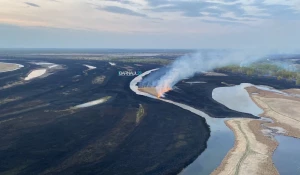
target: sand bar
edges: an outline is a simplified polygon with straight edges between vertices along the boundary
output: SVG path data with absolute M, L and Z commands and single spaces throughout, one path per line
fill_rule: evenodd
M 158 94 L 155 87 L 144 87 L 142 88 L 138 88 L 139 91 L 147 93 L 152 95 L 156 97 L 158 96 Z
M 25 66 L 19 64 L 9 63 L 0 62 L 0 73 L 3 72 L 13 71 L 21 68 Z
M 90 69 L 88 70 L 96 69 L 97 67 L 85 64 L 83 65 L 86 66 L 88 68 Z
M 279 174 L 272 161 L 272 155 L 277 146 L 277 142 L 266 136 L 261 132 L 261 121 L 252 119 L 232 119 L 227 121 L 226 120 L 226 125 L 234 132 L 236 139 L 234 147 L 230 151 L 224 159 L 221 164 L 211 175 L 275 175 Z
M 300 91 L 294 89 L 292 90 L 284 90 L 288 94 L 282 93 L 278 93 L 270 91 L 259 89 L 255 87 L 249 87 L 245 89 L 249 92 L 254 102 L 261 108 L 265 111 L 262 116 L 273 119 L 274 123 L 266 124 L 266 126 L 276 127 L 280 127 L 286 130 L 285 135 L 300 138 L 300 98 L 294 95 Z M 289 92 L 294 92 L 290 95 Z
M 92 101 L 78 105 L 77 105 L 74 107 L 75 109 L 80 108 L 84 108 L 93 106 L 103 103 L 107 101 L 112 97 L 108 96 L 106 97 L 104 97 L 100 99 Z
M 41 76 L 46 73 L 46 69 L 36 69 L 38 70 L 34 70 L 30 73 L 28 75 L 24 80 L 27 81 Z

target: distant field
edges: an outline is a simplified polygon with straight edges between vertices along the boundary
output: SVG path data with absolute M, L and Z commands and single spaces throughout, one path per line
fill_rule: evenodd
M 38 53 L 32 52 L 34 53 L 18 54 L 12 53 L 11 58 L 18 58 L 22 59 L 26 58 L 33 59 L 31 58 L 40 59 L 64 59 L 81 60 L 85 60 L 94 61 L 92 60 L 103 61 L 119 62 L 130 63 L 141 63 L 165 65 L 170 63 L 177 58 L 189 52 L 176 52 L 160 53 L 162 52 L 154 53 L 145 53 L 141 52 L 133 53 L 93 53 L 95 54 L 89 53 L 58 53 L 54 54 L 48 53 Z M 1 57 L 1 53 L 0 51 L 0 55 Z
M 81 57 L 83 56 L 76 56 L 78 57 L 74 57 L 70 58 L 66 57 L 64 58 L 71 59 L 86 60 L 90 60 L 107 61 L 119 62 L 130 63 L 140 63 L 155 64 L 166 65 L 172 62 L 174 60 L 172 59 L 167 59 L 158 57 L 160 56 L 150 57 L 145 57 L 127 56 L 122 57 L 106 56 L 97 56 L 99 57 L 91 56 L 87 56 Z M 176 58 L 175 56 L 174 59 Z

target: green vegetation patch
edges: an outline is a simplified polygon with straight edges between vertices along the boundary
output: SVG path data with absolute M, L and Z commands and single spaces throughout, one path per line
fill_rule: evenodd
M 136 124 L 138 124 L 141 120 L 144 115 L 145 111 L 144 113 L 144 109 L 141 103 L 139 106 L 139 108 L 136 115 Z
M 300 74 L 299 72 L 289 71 L 282 68 L 274 64 L 262 63 L 254 63 L 246 67 L 242 67 L 238 65 L 231 65 L 215 69 L 217 70 L 215 71 L 224 72 L 229 72 L 245 74 L 249 76 L 255 75 L 262 76 L 270 76 L 277 77 L 278 80 L 283 79 L 295 81 L 297 85 L 300 85 Z

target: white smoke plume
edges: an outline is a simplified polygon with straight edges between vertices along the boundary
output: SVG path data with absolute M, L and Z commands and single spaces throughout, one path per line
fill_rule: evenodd
M 257 49 L 255 52 L 247 51 L 205 51 L 199 52 L 192 54 L 186 55 L 179 58 L 165 68 L 165 71 L 158 73 L 160 74 L 159 79 L 154 73 L 155 80 L 153 82 L 154 78 L 148 77 L 148 85 L 155 86 L 158 96 L 162 96 L 166 92 L 172 89 L 173 86 L 181 80 L 184 79 L 189 78 L 193 76 L 197 73 L 205 72 L 208 71 L 212 71 L 213 69 L 233 64 L 246 65 L 261 59 L 267 58 L 268 52 L 257 52 Z M 147 78 L 145 82 L 147 83 Z

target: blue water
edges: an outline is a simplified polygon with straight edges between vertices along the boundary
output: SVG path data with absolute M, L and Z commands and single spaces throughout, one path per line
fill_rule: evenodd
M 300 175 L 300 139 L 284 136 L 275 136 L 276 139 L 279 143 L 279 145 L 275 151 L 273 155 L 273 161 L 280 175 Z
M 207 144 L 207 149 L 191 164 L 184 169 L 180 174 L 181 175 L 208 175 L 212 173 L 221 163 L 231 148 L 233 148 L 234 144 L 234 135 L 232 131 L 228 130 L 229 131 L 224 131 L 214 132 L 209 139 Z

